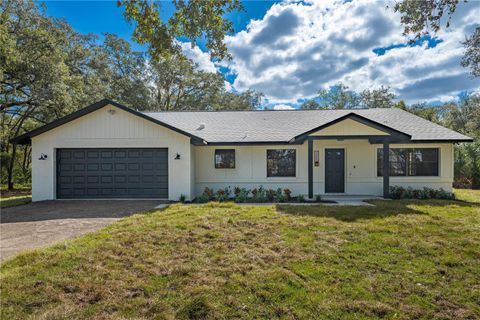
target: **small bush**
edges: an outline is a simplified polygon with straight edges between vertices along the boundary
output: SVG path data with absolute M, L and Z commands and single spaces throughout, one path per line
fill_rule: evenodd
M 267 195 L 266 190 L 262 187 L 264 186 L 261 186 L 257 189 L 252 190 L 253 200 L 255 202 L 260 202 L 258 203 L 266 202 L 267 200 Z
M 206 186 L 203 192 L 203 196 L 204 194 L 209 200 L 213 200 L 214 198 L 214 193 L 213 189 L 211 189 L 207 187 Z
M 286 199 L 283 193 L 282 194 L 282 189 L 280 188 L 278 188 L 276 192 L 275 198 L 276 202 L 277 202 L 281 203 L 286 201 Z
M 266 191 L 266 195 L 269 202 L 271 202 L 275 201 L 275 199 L 276 191 L 272 189 L 269 189 Z
M 425 187 L 422 189 L 414 189 L 411 187 L 406 188 L 399 186 L 390 186 L 390 197 L 393 199 L 454 199 L 454 194 L 443 189 L 444 188 L 438 189 L 440 190 Z
M 287 188 L 283 190 L 285 198 L 286 201 L 290 201 L 291 199 L 291 193 L 292 193 L 290 189 Z
M 231 187 L 225 187 L 227 188 L 219 189 L 216 194 L 216 199 L 220 202 L 224 202 L 228 200 L 229 200 L 231 191 L 230 188 Z
M 321 202 L 322 200 L 322 199 L 321 195 L 317 194 L 316 196 L 315 194 L 315 202 Z
M 301 203 L 306 202 L 305 196 L 301 194 L 297 196 L 297 202 Z
M 237 203 L 242 203 L 247 202 L 250 191 L 244 188 L 239 188 L 237 189 L 239 190 L 235 189 L 235 196 L 234 201 Z
M 453 188 L 466 189 L 471 189 L 472 187 L 472 180 L 465 176 L 454 177 Z
M 203 194 L 196 198 L 195 201 L 197 203 L 206 203 L 210 201 L 209 197 L 204 193 Z
M 186 199 L 186 196 L 183 194 L 181 194 L 179 198 L 179 200 L 181 203 L 185 203 Z
M 241 191 L 243 189 L 237 186 L 235 187 L 234 188 L 234 195 L 235 197 L 238 196 L 238 195 Z

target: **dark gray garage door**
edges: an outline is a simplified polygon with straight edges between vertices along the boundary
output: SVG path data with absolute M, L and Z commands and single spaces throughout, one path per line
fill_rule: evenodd
M 140 148 L 105 148 L 85 149 L 57 149 L 57 199 L 114 198 L 168 198 L 168 149 Z

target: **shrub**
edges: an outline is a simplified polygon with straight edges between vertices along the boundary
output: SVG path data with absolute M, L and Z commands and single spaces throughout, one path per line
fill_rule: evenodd
M 288 201 L 292 200 L 291 199 L 291 190 L 287 188 L 283 190 L 285 196 L 285 200 Z
M 203 196 L 204 194 L 209 200 L 213 200 L 214 198 L 214 193 L 213 189 L 211 189 L 207 187 L 206 186 L 203 192 Z
M 243 189 L 237 186 L 235 187 L 234 188 L 234 194 L 235 198 L 241 191 Z
M 234 201 L 237 203 L 243 203 L 247 201 L 248 200 L 248 196 L 250 192 L 250 191 L 244 188 L 237 188 L 239 189 L 234 191 L 236 191 Z
M 181 194 L 179 198 L 179 200 L 181 203 L 185 203 L 186 199 L 186 196 L 183 194 Z
M 286 201 L 284 200 L 286 200 L 284 195 L 283 195 L 281 187 L 280 189 L 279 187 L 276 191 L 276 193 L 275 198 L 276 202 L 280 202 L 281 203 Z
M 227 188 L 219 189 L 216 194 L 216 199 L 221 202 L 227 201 L 229 199 L 230 195 L 231 192 L 230 187 L 225 187 Z
M 267 197 L 266 190 L 262 187 L 264 186 L 261 186 L 257 189 L 252 190 L 253 200 L 255 202 L 265 202 L 267 201 Z
M 465 176 L 454 177 L 453 187 L 456 188 L 464 189 L 468 189 L 472 188 L 472 180 Z
M 302 203 L 306 201 L 305 196 L 301 194 L 297 196 L 297 202 L 298 202 Z
M 209 197 L 204 193 L 203 194 L 196 198 L 195 201 L 197 203 L 206 203 L 210 201 Z
M 266 196 L 268 200 L 268 201 L 273 202 L 275 199 L 276 191 L 272 189 L 268 189 L 266 192 Z
M 438 197 L 441 199 L 445 199 L 454 200 L 455 198 L 455 197 L 454 193 L 450 192 L 447 191 L 442 188 L 441 187 L 439 191 L 438 189 Z
M 443 189 L 444 188 L 438 189 L 440 190 L 425 187 L 422 189 L 414 189 L 411 187 L 406 188 L 399 186 L 390 186 L 390 197 L 393 199 L 454 199 L 454 194 Z
M 317 194 L 316 196 L 315 194 L 315 202 L 321 202 L 322 200 L 322 199 L 321 195 Z

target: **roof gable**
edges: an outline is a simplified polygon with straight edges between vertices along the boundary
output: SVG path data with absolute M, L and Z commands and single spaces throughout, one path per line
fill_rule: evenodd
M 31 131 L 11 139 L 11 142 L 21 144 L 27 144 L 31 143 L 31 138 L 56 128 L 100 109 L 109 105 L 120 109 L 141 118 L 152 122 L 189 137 L 196 140 L 201 141 L 201 138 L 198 137 L 161 121 L 150 117 L 142 113 L 124 106 L 108 99 L 105 99 L 56 120 L 48 124 L 35 129 Z
M 361 135 L 365 136 L 369 135 L 384 136 L 389 135 L 389 133 L 375 128 L 359 122 L 350 118 L 348 118 L 327 126 L 317 131 L 311 133 L 310 136 L 346 136 Z

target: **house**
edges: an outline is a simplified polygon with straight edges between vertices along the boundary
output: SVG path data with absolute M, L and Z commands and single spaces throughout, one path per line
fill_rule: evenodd
M 289 188 L 293 194 L 304 194 L 311 198 L 317 194 L 382 195 L 388 196 L 389 185 L 451 189 L 453 179 L 454 143 L 472 141 L 472 139 L 397 108 L 381 109 L 204 112 L 139 112 L 112 101 L 103 100 L 13 139 L 14 143 L 32 145 L 32 186 L 33 200 L 64 199 L 145 198 L 178 200 L 182 194 L 191 199 L 201 194 L 205 187 L 217 189 L 227 186 L 253 188 L 262 185 L 266 188 Z

